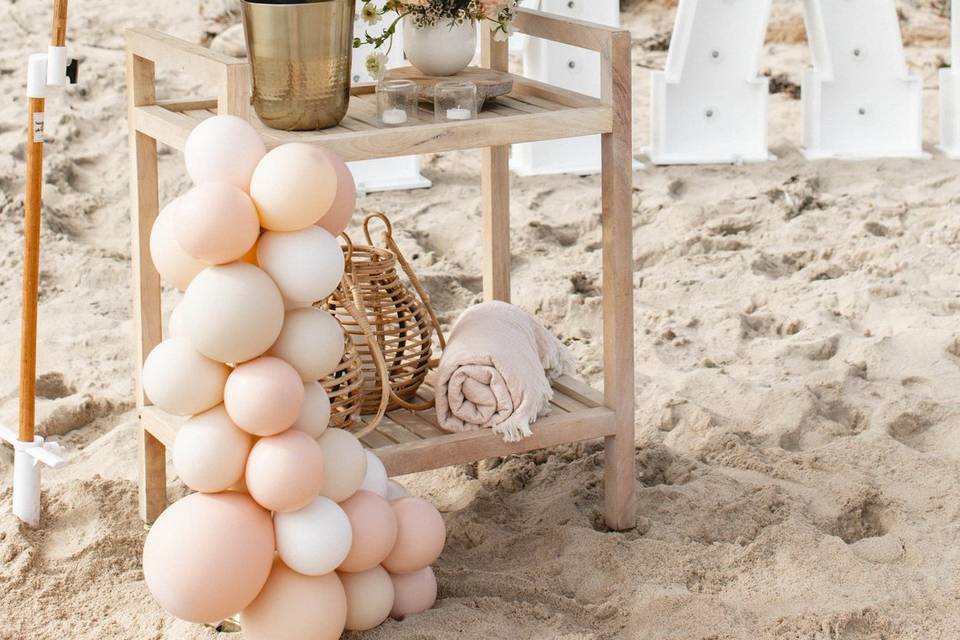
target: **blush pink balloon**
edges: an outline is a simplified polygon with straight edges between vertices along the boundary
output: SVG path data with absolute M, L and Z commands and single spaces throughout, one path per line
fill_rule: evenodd
M 174 211 L 174 232 L 177 241 L 188 255 L 207 264 L 225 264 L 242 258 L 256 242 L 259 236 L 259 224 L 256 207 L 250 197 L 239 188 L 227 182 L 209 182 L 195 187 L 184 196 Z
M 388 618 L 393 607 L 395 598 L 393 583 L 389 574 L 381 566 L 375 566 L 368 570 L 358 573 L 338 573 L 347 598 L 347 608 L 346 629 L 353 631 L 365 631 L 378 626 Z
M 355 182 L 352 174 L 346 163 L 333 153 L 327 151 L 327 155 L 335 169 L 337 180 L 337 189 L 335 197 L 329 209 L 319 221 L 317 225 L 325 229 L 335 237 L 342 233 L 348 226 L 356 208 L 357 195 Z
M 432 567 L 427 567 L 418 571 L 405 574 L 391 574 L 394 590 L 394 603 L 390 616 L 395 619 L 402 620 L 405 616 L 420 613 L 429 609 L 435 604 L 437 597 L 437 582 Z
M 273 564 L 275 541 L 271 515 L 247 496 L 237 493 L 199 494 L 188 495 L 166 509 L 151 527 L 145 542 L 143 554 L 143 573 L 148 588 L 161 606 L 177 618 L 197 623 L 206 623 L 218 621 L 244 608 L 257 597 L 267 580 Z
M 441 515 L 432 504 L 420 498 L 409 497 L 394 501 L 391 505 L 397 518 L 398 526 L 398 536 L 393 549 L 382 564 L 390 573 L 407 573 L 419 570 L 433 563 L 442 552 L 446 536 L 445 524 Z
M 347 600 L 341 581 L 334 572 L 319 576 L 306 576 L 289 569 L 278 558 L 261 593 L 240 615 L 243 636 L 249 640 L 337 640 L 344 631 L 347 615 Z
M 353 533 L 353 543 L 347 556 L 337 570 L 343 572 L 363 572 L 380 564 L 391 552 L 397 540 L 398 530 L 397 518 L 389 502 L 375 493 L 361 490 L 340 505 L 350 522 Z
M 251 434 L 259 436 L 271 436 L 286 430 L 296 422 L 300 415 L 304 401 L 304 386 L 299 374 L 294 368 L 281 359 L 273 357 L 261 357 L 237 366 L 227 379 L 224 391 L 224 403 L 228 414 L 237 426 Z
M 245 476 L 247 490 L 257 503 L 269 510 L 283 513 L 299 510 L 306 506 L 317 496 L 324 482 L 324 466 L 323 453 L 316 441 L 301 431 L 289 430 L 280 434 L 260 439 L 253 447 L 247 461 Z

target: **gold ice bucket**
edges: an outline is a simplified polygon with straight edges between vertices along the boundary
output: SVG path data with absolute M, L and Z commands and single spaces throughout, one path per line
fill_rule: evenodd
M 253 105 L 262 122 L 271 128 L 287 130 L 310 130 L 334 126 L 342 120 L 347 111 L 349 99 L 355 0 L 308 0 L 301 2 L 290 0 L 286 3 L 242 0 L 242 5 L 246 40 L 253 80 Z

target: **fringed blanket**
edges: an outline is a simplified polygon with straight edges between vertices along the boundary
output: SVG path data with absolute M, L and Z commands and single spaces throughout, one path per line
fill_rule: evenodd
M 517 307 L 503 302 L 488 302 L 470 308 L 460 316 L 450 335 L 440 361 L 436 389 L 436 408 L 440 427 L 453 433 L 490 427 L 510 443 L 531 435 L 530 424 L 548 413 L 553 392 L 549 380 L 575 371 L 574 360 L 561 342 L 540 325 L 538 321 Z

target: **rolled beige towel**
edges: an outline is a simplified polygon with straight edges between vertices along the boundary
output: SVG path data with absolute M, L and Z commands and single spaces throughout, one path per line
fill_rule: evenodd
M 513 305 L 495 301 L 474 306 L 464 312 L 457 321 L 450 335 L 440 361 L 436 389 L 436 409 L 440 427 L 450 432 L 460 432 L 490 427 L 510 443 L 531 435 L 530 425 L 538 418 L 549 413 L 553 391 L 549 380 L 575 371 L 574 360 L 563 344 L 530 315 Z

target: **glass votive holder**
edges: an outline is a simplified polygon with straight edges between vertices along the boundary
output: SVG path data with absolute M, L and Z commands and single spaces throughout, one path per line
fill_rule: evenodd
M 434 91 L 435 122 L 449 122 L 469 120 L 477 118 L 477 88 L 474 82 L 462 80 L 452 80 L 436 83 Z
M 418 85 L 411 80 L 399 79 L 394 80 L 385 80 L 379 83 L 377 90 L 378 120 L 385 126 L 401 126 L 417 120 L 418 98 Z

